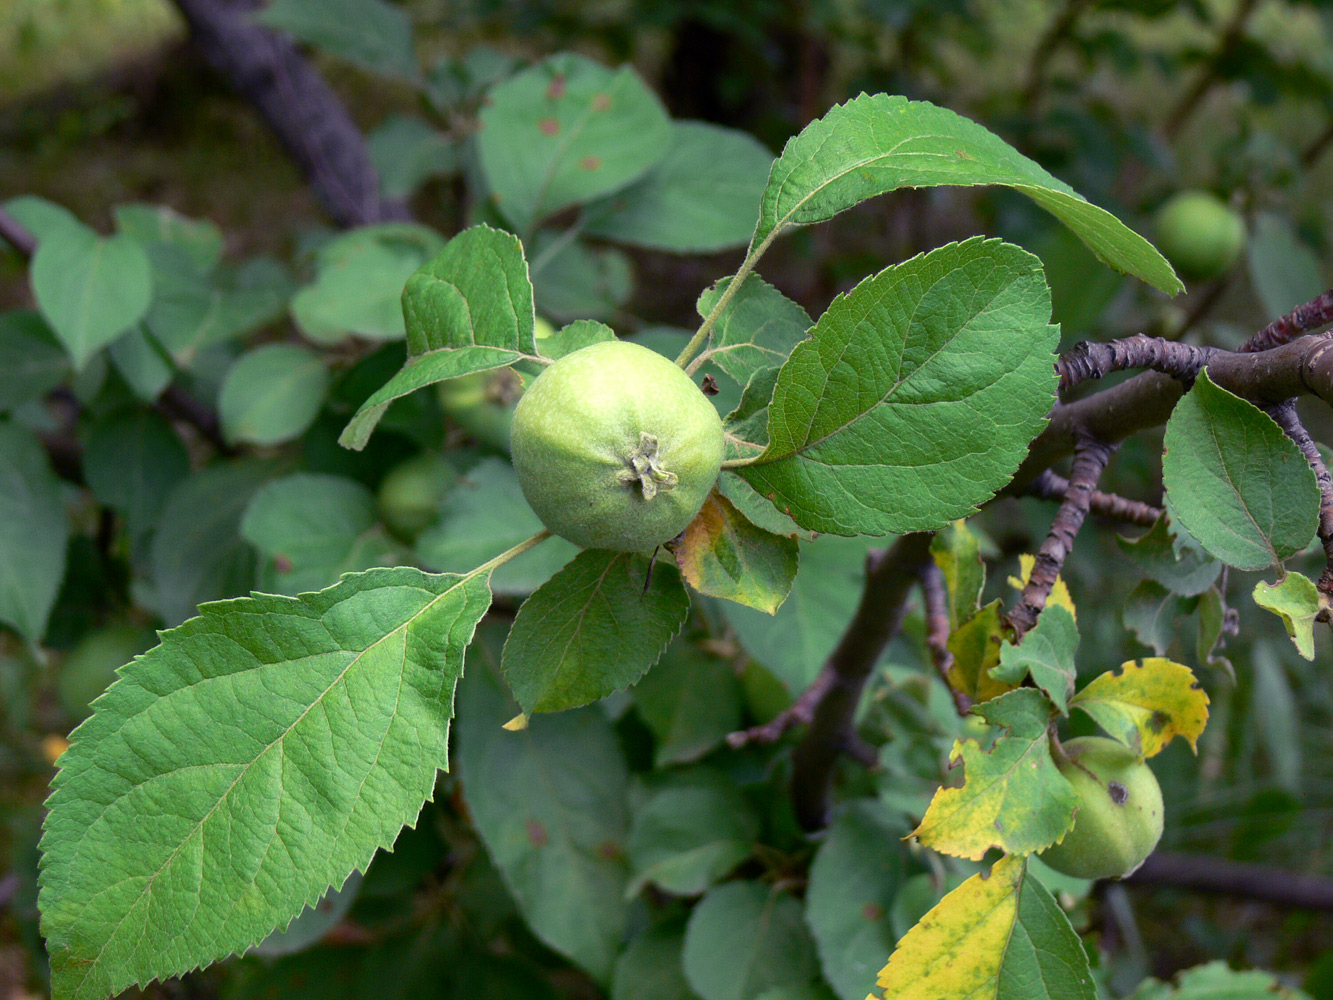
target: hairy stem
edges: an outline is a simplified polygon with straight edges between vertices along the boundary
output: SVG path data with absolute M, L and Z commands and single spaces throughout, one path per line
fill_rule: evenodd
M 676 363 L 688 373 L 692 376 L 702 362 L 698 361 L 691 365 L 691 360 L 704 344 L 713 327 L 768 248 L 780 232 L 776 227 L 757 247 L 750 251 L 722 294 L 689 342 L 676 359 Z

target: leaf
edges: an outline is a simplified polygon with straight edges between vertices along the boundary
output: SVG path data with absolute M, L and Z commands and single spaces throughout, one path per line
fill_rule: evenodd
M 990 671 L 992 678 L 1015 687 L 1030 675 L 1037 688 L 1045 692 L 1062 714 L 1068 714 L 1067 699 L 1073 694 L 1077 668 L 1074 658 L 1080 639 L 1074 618 L 1065 608 L 1053 604 L 1042 611 L 1035 627 L 1024 636 L 1020 645 L 1004 641 L 1000 650 L 1000 663 Z
M 52 389 L 63 383 L 72 371 L 63 347 L 38 313 L 30 311 L 0 312 L 0 413 L 11 411 L 31 400 L 39 399 Z
M 1166 655 L 1175 641 L 1181 636 L 1180 620 L 1191 613 L 1200 603 L 1199 598 L 1187 598 L 1151 580 L 1144 580 L 1134 587 L 1126 597 L 1121 610 L 1121 620 L 1126 628 L 1133 631 L 1139 642 L 1149 647 L 1159 656 Z
M 611 1000 L 698 1000 L 690 989 L 681 966 L 684 943 L 684 925 L 682 921 L 669 920 L 646 927 L 633 937 L 616 961 L 610 994 Z
M 609 319 L 628 301 L 634 290 L 635 283 L 632 263 L 625 253 L 613 247 L 594 247 L 578 240 L 569 241 L 547 229 L 537 233 L 530 245 L 534 262 L 533 278 L 535 299 L 539 311 L 557 320 L 566 321 L 581 318 Z
M 943 247 L 882 271 L 835 300 L 782 368 L 769 410 L 769 445 L 757 463 L 737 470 L 753 486 L 806 528 L 837 534 L 882 534 L 935 528 L 972 512 L 1006 483 L 1044 422 L 1054 394 L 1053 352 L 1059 333 L 1050 323 L 1050 298 L 1037 258 L 1011 245 L 979 238 Z
M 804 923 L 801 904 L 788 893 L 749 881 L 735 881 L 713 888 L 692 911 L 687 926 L 683 962 L 689 986 L 704 1000 L 748 1000 L 773 987 L 805 984 L 818 976 L 816 948 Z
M 789 141 L 771 171 L 751 251 L 789 227 L 824 221 L 866 199 L 903 187 L 1005 185 L 1025 195 L 1059 219 L 1108 266 L 1141 279 L 1172 295 L 1185 289 L 1167 262 L 1151 245 L 1104 210 L 1093 205 L 986 129 L 944 108 L 898 96 L 863 94 L 831 110 Z
M 1116 540 L 1122 551 L 1133 559 L 1145 576 L 1177 594 L 1186 597 L 1201 594 L 1211 586 L 1221 572 L 1222 564 L 1208 556 L 1187 534 L 1172 534 L 1168 518 L 1163 514 L 1147 533 L 1134 539 L 1118 536 Z
M 108 355 L 118 371 L 138 399 L 144 402 L 155 402 L 174 378 L 176 373 L 172 360 L 166 351 L 149 332 L 146 323 L 141 321 L 114 341 L 108 349 Z
M 989 873 L 977 873 L 948 895 L 904 937 L 877 979 L 883 997 L 895 1000 L 930 1000 L 979 996 L 1039 998 L 1054 1000 L 1094 1000 L 1098 995 L 1085 951 L 1063 911 L 1037 879 L 1026 877 L 1024 859 L 1009 856 L 996 863 Z
M 500 211 L 520 233 L 559 209 L 616 191 L 647 173 L 666 153 L 672 136 L 669 118 L 658 100 L 629 66 L 614 71 L 573 53 L 555 55 L 493 87 L 480 114 L 478 149 L 482 172 Z
M 426 180 L 456 173 L 460 166 L 460 149 L 449 137 L 419 118 L 395 113 L 385 117 L 381 124 L 367 135 L 367 151 L 379 181 L 379 189 L 382 196 L 389 199 L 409 198 Z
M 775 615 L 791 589 L 798 567 L 798 545 L 795 539 L 768 532 L 754 525 L 724 496 L 715 491 L 710 493 L 699 513 L 686 528 L 675 549 L 676 561 L 685 580 L 702 595 L 730 600 Z
M 747 385 L 760 370 L 783 365 L 794 347 L 808 336 L 812 324 L 806 310 L 756 275 L 750 275 L 719 316 L 710 334 L 708 347 L 701 357 L 714 363 L 741 385 Z M 698 314 L 706 319 L 733 279 L 724 277 L 700 295 L 697 305 Z
M 1167 507 L 1173 521 L 1183 527 L 1213 556 L 1242 570 L 1263 570 L 1304 549 L 1316 532 L 1320 496 L 1314 473 L 1294 442 L 1285 436 L 1276 423 L 1253 404 L 1215 385 L 1204 371 L 1174 409 L 1166 427 L 1163 472 Z
M 739 682 L 731 665 L 685 642 L 677 642 L 668 647 L 661 660 L 631 690 L 636 710 L 656 739 L 654 763 L 657 768 L 694 761 L 721 745 L 727 734 L 739 728 L 742 721 L 742 697 Z
M 57 479 L 39 442 L 27 428 L 0 420 L 0 622 L 8 623 L 33 646 L 40 644 L 65 571 L 69 524 Z
M 1311 580 L 1300 573 L 1289 572 L 1280 582 L 1274 585 L 1259 580 L 1254 589 L 1253 596 L 1256 603 L 1279 617 L 1301 656 L 1307 660 L 1314 661 L 1314 628 L 1315 618 L 1329 607 L 1328 599 L 1322 597 Z
M 873 800 L 852 800 L 834 821 L 811 863 L 804 913 L 817 944 L 824 975 L 842 1000 L 864 1000 L 868 985 L 895 943 L 889 913 L 906 877 L 906 850 L 898 839 L 904 831 L 889 820 Z
M 283 930 L 272 933 L 252 949 L 252 953 L 273 957 L 297 953 L 315 944 L 344 919 L 356 898 L 362 883 L 362 874 L 354 871 L 339 890 L 329 890 L 312 906 L 306 908 Z
M 1025 854 L 1039 851 L 1058 841 L 1072 826 L 1079 795 L 1059 772 L 1052 758 L 1047 733 L 1049 706 L 1044 696 L 1032 688 L 1023 688 L 998 697 L 976 709 L 988 722 L 1008 728 L 1009 734 L 998 739 L 990 752 L 983 751 L 979 743 L 973 739 L 956 740 L 950 754 L 951 765 L 962 759 L 965 765 L 965 784 L 960 788 L 939 788 L 914 834 L 925 845 L 947 854 L 979 861 L 992 846 L 1011 854 Z
M 1215 586 L 1200 596 L 1197 607 L 1199 614 L 1196 641 L 1196 653 L 1199 661 L 1203 664 L 1224 669 L 1234 684 L 1235 678 L 1234 667 L 1226 657 L 1217 653 L 1218 648 L 1225 645 L 1224 638 L 1230 631 L 1230 617 L 1236 613 L 1227 606 L 1219 590 Z
M 681 253 L 710 253 L 745 244 L 753 231 L 761 198 L 773 160 L 771 152 L 748 133 L 699 121 L 673 121 L 666 155 L 640 180 L 601 201 L 585 206 L 585 216 L 591 221 L 584 227 L 588 235 L 631 245 Z
M 7 212 L 40 243 L 64 230 L 80 230 L 86 228 L 72 212 L 60 205 L 35 195 L 22 195 L 6 200 L 1 207 Z
M 593 320 L 577 320 L 565 326 L 539 341 L 538 347 L 542 356 L 554 360 L 593 344 L 616 339 L 614 331 L 604 324 Z
M 1233 970 L 1223 961 L 1219 960 L 1184 971 L 1177 975 L 1175 989 L 1150 976 L 1127 1000 L 1308 1000 L 1307 993 L 1285 986 L 1271 974 L 1258 970 Z
M 123 411 L 99 421 L 88 434 L 84 446 L 82 466 L 86 482 L 99 502 L 118 511 L 124 517 L 132 535 L 142 537 L 152 530 L 171 490 L 190 473 L 189 453 L 170 423 L 153 410 Z
M 724 419 L 724 459 L 756 459 L 768 445 L 769 407 L 781 370 L 777 365 L 757 370 L 745 385 L 739 403 Z M 772 511 L 771 515 L 748 514 L 756 523 L 762 525 L 776 517 L 785 530 L 780 533 L 790 534 L 801 530 L 787 514 L 781 513 L 770 503 L 762 503 L 759 507 Z M 759 497 L 752 487 L 739 477 L 725 477 L 729 481 L 743 483 L 748 495 Z
M 1067 586 L 1061 576 L 1057 575 L 1055 582 L 1047 599 L 1047 605 L 1064 607 L 1077 622 L 1076 609 Z M 1035 565 L 1035 555 L 1023 553 L 1019 555 L 1020 576 L 1010 576 L 1007 581 L 1011 587 L 1019 591 L 1023 590 L 1029 581 Z
M 187 217 L 164 205 L 132 203 L 117 205 L 112 209 L 117 229 L 146 247 L 154 243 L 173 245 L 183 250 L 201 271 L 209 271 L 219 263 L 223 249 L 223 238 L 220 228 L 210 220 L 198 220 Z
M 297 292 L 290 302 L 293 319 L 307 338 L 321 344 L 336 344 L 352 335 L 375 340 L 399 339 L 406 334 L 402 303 L 404 287 L 414 273 L 441 250 L 445 240 L 428 227 L 401 222 L 360 227 L 337 237 L 320 247 L 316 257 L 316 279 Z
M 634 878 L 626 888 L 626 897 L 633 898 L 649 881 L 667 893 L 698 896 L 749 857 L 760 834 L 760 821 L 738 790 L 705 786 L 701 787 L 669 787 L 653 795 L 635 812 L 627 846 Z
M 223 431 L 229 441 L 271 445 L 286 442 L 298 437 L 313 423 L 323 404 L 329 382 L 323 360 L 310 350 L 291 343 L 270 343 L 247 352 L 229 368 L 218 397 L 218 412 Z
M 735 631 L 745 650 L 777 676 L 792 694 L 802 691 L 816 677 L 823 663 L 836 646 L 859 601 L 865 577 L 864 562 L 867 550 L 875 541 L 868 539 L 849 540 L 829 537 L 801 545 L 800 570 L 786 600 L 775 616 L 731 602 L 720 605 L 722 615 Z
M 1266 316 L 1282 316 L 1325 291 L 1327 286 L 1323 279 L 1323 267 L 1317 255 L 1299 235 L 1287 219 L 1270 212 L 1259 212 L 1250 220 L 1246 251 L 1249 276 Z
M 458 765 L 467 805 L 479 836 L 517 901 L 527 923 L 539 939 L 582 967 L 602 983 L 608 980 L 627 927 L 628 911 L 622 895 L 629 877 L 624 847 L 630 821 L 625 801 L 628 779 L 626 762 L 605 714 L 595 708 L 533 718 L 519 733 L 502 729 L 502 723 L 513 715 L 512 701 L 502 692 L 492 670 L 469 659 L 468 678 L 460 692 Z M 476 657 L 489 653 L 477 645 Z
M 265 557 L 264 586 L 288 595 L 320 589 L 334 583 L 342 573 L 367 569 L 392 561 L 395 549 L 378 526 L 372 493 L 360 483 L 337 476 L 311 473 L 296 473 L 267 483 L 250 498 L 240 525 L 240 534 Z
M 689 610 L 689 598 L 678 576 L 669 566 L 657 564 L 649 575 L 649 560 L 641 554 L 586 549 L 533 593 L 520 609 L 504 647 L 503 672 L 524 713 L 552 712 L 584 705 L 632 685 L 652 666 L 683 625 Z
M 1197 753 L 1197 741 L 1207 723 L 1209 698 L 1187 666 L 1157 657 L 1122 663 L 1119 673 L 1105 672 L 1084 687 L 1071 701 L 1071 705 L 1088 713 L 1107 732 L 1146 758 L 1156 755 L 1176 736 L 1182 736 Z
M 41 927 L 50 948 L 54 996 L 76 1000 L 98 1000 L 134 984 L 176 975 L 252 946 L 367 864 L 375 850 L 392 844 L 402 826 L 414 822 L 448 757 L 448 724 L 464 651 L 491 599 L 485 576 L 431 576 L 407 567 L 350 575 L 331 589 L 295 598 L 259 595 L 203 605 L 199 616 L 161 635 L 162 643 L 125 667 L 61 756 L 42 841 Z
M 980 600 L 985 581 L 985 567 L 980 555 L 980 542 L 964 520 L 958 520 L 938 530 L 930 542 L 932 559 L 943 575 L 948 590 L 951 630 L 955 630 L 968 621 L 980 610 Z
M 975 702 L 986 702 L 1011 690 L 1011 686 L 992 677 L 992 670 L 999 662 L 1005 629 L 998 599 L 981 609 L 967 621 L 952 631 L 946 646 L 953 657 L 953 663 L 949 670 L 948 679 L 951 686 L 967 695 Z
M 542 524 L 524 500 L 515 471 L 509 463 L 497 458 L 485 458 L 470 470 L 444 498 L 439 520 L 417 537 L 416 556 L 430 568 L 442 571 L 464 572 L 544 529 Z M 561 538 L 552 538 L 496 569 L 491 580 L 494 593 L 527 595 L 538 588 L 577 554 L 578 548 Z
M 253 583 L 255 562 L 252 550 L 239 536 L 240 520 L 252 494 L 270 474 L 268 467 L 251 461 L 226 464 L 212 464 L 178 483 L 165 500 L 151 544 L 150 565 L 153 586 L 152 607 L 171 626 L 177 625 L 189 618 L 198 604 L 247 592 Z
M 384 0 L 274 0 L 255 17 L 268 27 L 288 33 L 300 41 L 357 64 L 371 72 L 412 80 L 419 75 L 413 44 L 411 24 L 406 10 Z
M 360 451 L 392 401 L 424 386 L 477 371 L 502 367 L 524 358 L 537 360 L 532 289 L 521 244 L 513 235 L 479 224 L 461 232 L 409 278 L 401 294 L 409 356 L 403 368 L 362 404 L 340 437 L 342 446 Z
M 31 262 L 30 281 L 40 311 L 66 349 L 76 369 L 82 369 L 91 357 L 146 315 L 152 296 L 152 270 L 147 256 L 139 243 L 124 234 L 103 238 L 87 227 L 61 226 L 40 242 Z

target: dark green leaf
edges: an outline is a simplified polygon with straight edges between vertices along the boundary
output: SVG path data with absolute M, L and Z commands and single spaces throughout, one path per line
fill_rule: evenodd
M 11 625 L 32 644 L 40 643 L 65 570 L 69 526 L 58 482 L 39 442 L 28 429 L 0 420 L 0 620 Z
M 84 447 L 83 469 L 86 480 L 99 502 L 116 510 L 124 517 L 131 533 L 140 537 L 151 530 L 170 492 L 190 471 L 189 455 L 176 432 L 162 416 L 151 410 L 138 410 L 119 413 L 98 422 L 90 432 Z
M 67 356 L 54 334 L 37 312 L 15 311 L 0 314 L 0 412 L 7 412 L 30 400 L 38 399 L 63 382 L 71 372 Z
M 275 0 L 260 12 L 258 19 L 268 26 L 288 33 L 300 40 L 380 74 L 412 79 L 419 75 L 413 44 L 411 24 L 407 12 L 400 7 L 385 0 Z
M 654 760 L 657 767 L 694 761 L 721 745 L 727 734 L 740 727 L 742 715 L 742 695 L 735 671 L 729 663 L 707 654 L 688 643 L 680 642 L 670 646 L 660 662 L 631 689 L 637 710 L 657 740 Z
M 750 1000 L 772 987 L 807 984 L 818 976 L 818 961 L 814 943 L 805 924 L 800 903 L 788 893 L 749 881 L 735 881 L 712 889 L 692 912 L 687 927 L 683 963 L 688 982 L 703 1000 Z
M 301 435 L 313 422 L 323 404 L 329 381 L 323 360 L 312 351 L 294 344 L 276 343 L 265 345 L 246 353 L 229 369 L 219 395 L 218 410 L 223 430 L 229 440 L 271 445 L 291 440 Z

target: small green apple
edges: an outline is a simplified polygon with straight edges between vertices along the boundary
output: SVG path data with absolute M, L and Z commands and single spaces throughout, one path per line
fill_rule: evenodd
M 1241 216 L 1212 194 L 1202 191 L 1185 191 L 1175 195 L 1160 208 L 1156 217 L 1157 245 L 1182 276 L 1198 281 L 1211 280 L 1227 272 L 1235 262 L 1244 246 L 1246 234 L 1244 222 Z

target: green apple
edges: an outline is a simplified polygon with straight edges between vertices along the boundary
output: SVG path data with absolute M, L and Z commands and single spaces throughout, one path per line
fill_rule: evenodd
M 1236 261 L 1244 246 L 1246 234 L 1244 222 L 1241 216 L 1212 194 L 1202 191 L 1187 191 L 1176 194 L 1159 209 L 1156 219 L 1157 245 L 1182 276 L 1198 281 L 1211 280 L 1227 272 Z

